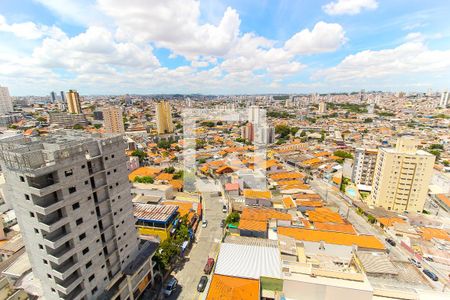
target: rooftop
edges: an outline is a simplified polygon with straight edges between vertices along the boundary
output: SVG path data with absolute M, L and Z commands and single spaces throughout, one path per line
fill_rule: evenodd
M 249 279 L 213 274 L 211 283 L 206 300 L 255 300 L 260 299 L 259 294 L 259 280 L 253 279 Z
M 170 220 L 170 218 L 178 212 L 178 206 L 174 205 L 156 205 L 152 204 L 134 203 L 134 216 L 139 220 L 159 222 L 164 223 Z

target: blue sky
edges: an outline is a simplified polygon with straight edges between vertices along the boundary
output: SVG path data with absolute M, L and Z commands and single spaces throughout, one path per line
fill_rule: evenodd
M 57 0 L 1 0 L 0 8 L 0 85 L 8 86 L 12 95 L 47 95 L 51 91 L 78 89 L 81 94 L 170 93 L 234 94 L 277 93 L 341 92 L 358 90 L 413 91 L 441 90 L 449 88 L 450 64 L 450 2 L 445 0 L 424 1 L 420 0 L 327 0 L 323 1 L 297 0 L 222 1 L 218 0 L 197 1 L 193 0 L 81 0 L 77 1 Z

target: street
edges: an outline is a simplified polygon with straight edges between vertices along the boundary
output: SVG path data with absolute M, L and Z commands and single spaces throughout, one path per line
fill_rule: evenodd
M 196 243 L 194 243 L 190 252 L 187 256 L 187 261 L 182 265 L 175 268 L 171 275 L 178 280 L 178 287 L 174 294 L 166 299 L 199 299 L 204 294 L 197 292 L 197 285 L 201 276 L 204 275 L 203 269 L 209 256 L 216 259 L 218 252 L 223 230 L 220 226 L 220 221 L 227 217 L 222 211 L 223 202 L 221 196 L 213 195 L 209 193 L 203 193 L 203 209 L 204 219 L 208 221 L 208 227 L 202 228 L 200 224 L 196 236 Z M 212 276 L 208 276 L 209 278 L 208 285 Z

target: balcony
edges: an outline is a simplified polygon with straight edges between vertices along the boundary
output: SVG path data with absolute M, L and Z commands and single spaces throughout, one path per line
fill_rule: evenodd
M 85 297 L 85 293 L 81 286 L 82 285 L 78 285 L 74 290 L 67 295 L 62 296 L 63 299 L 68 299 L 77 300 L 82 299 Z
M 68 231 L 67 231 L 65 226 L 63 226 L 58 229 L 54 231 L 49 233 L 45 232 L 43 232 L 44 242 L 44 244 L 48 246 L 53 249 L 55 249 L 61 246 L 72 238 Z
M 48 194 L 57 190 L 59 186 L 57 180 L 55 180 L 53 173 L 49 173 L 51 174 L 44 175 L 37 177 L 28 177 L 28 182 L 30 187 L 34 189 L 33 193 L 39 196 L 42 196 Z
M 59 202 L 59 200 L 56 192 L 41 197 L 32 195 L 33 202 L 36 207 L 36 211 L 39 213 L 45 214 L 49 214 L 53 210 L 57 209 L 57 206 L 54 205 Z
M 60 279 L 60 280 L 64 280 L 68 278 L 78 267 L 78 265 L 75 261 L 73 257 L 71 257 L 60 265 L 56 265 L 52 266 L 53 270 L 54 276 Z
M 68 221 L 68 218 L 62 214 L 61 210 L 60 209 L 58 210 L 45 216 L 38 214 L 38 219 L 40 223 L 40 227 L 46 231 L 51 232 L 57 229 L 63 225 Z
M 73 247 L 66 244 L 54 250 L 47 251 L 49 260 L 57 264 L 61 264 L 74 254 L 74 247 Z
M 60 291 L 67 295 L 71 293 L 72 291 L 76 290 L 75 288 L 83 281 L 83 277 L 79 275 L 77 271 L 76 271 L 66 279 L 61 281 L 62 280 L 56 280 L 56 283 Z M 66 296 L 68 297 L 65 299 L 73 299 L 73 297 Z

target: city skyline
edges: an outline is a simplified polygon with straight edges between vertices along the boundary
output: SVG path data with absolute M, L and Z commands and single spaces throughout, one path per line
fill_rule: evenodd
M 236 1 L 208 1 L 158 2 L 134 1 L 124 6 L 123 2 L 110 0 L 88 1 L 23 1 L 19 4 L 8 0 L 0 3 L 0 66 L 3 71 L 0 77 L 0 85 L 9 87 L 11 96 L 34 95 L 47 95 L 52 91 L 76 89 L 85 94 L 172 94 L 176 93 L 227 94 L 337 92 L 347 92 L 355 90 L 412 91 L 444 91 L 449 88 L 445 80 L 450 66 L 450 26 L 445 22 L 450 6 L 444 1 L 434 1 L 432 5 L 421 1 L 410 1 L 407 6 L 401 1 L 351 0 L 327 0 L 307 3 L 303 2 L 267 1 L 260 3 L 240 3 Z

